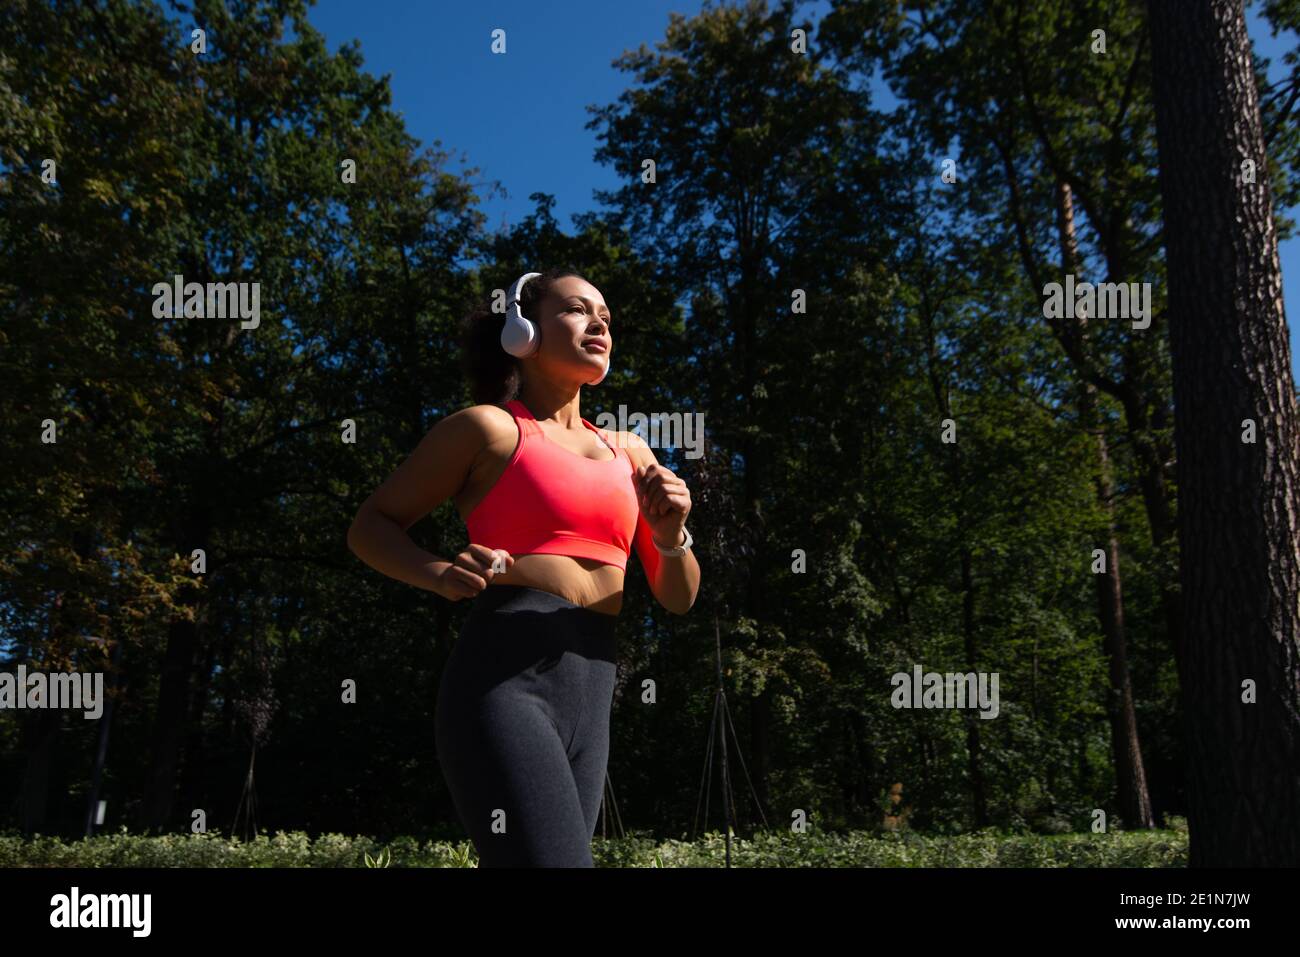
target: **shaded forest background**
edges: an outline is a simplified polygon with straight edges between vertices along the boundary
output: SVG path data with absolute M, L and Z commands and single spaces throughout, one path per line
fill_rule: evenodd
M 563 229 L 547 195 L 508 233 L 488 233 L 478 202 L 484 185 L 406 133 L 386 81 L 367 74 L 357 46 L 329 51 L 298 0 L 182 4 L 19 2 L 0 21 L 0 566 L 0 668 L 111 672 L 114 708 L 101 722 L 58 711 L 0 712 L 0 829 L 78 836 L 93 793 L 108 803 L 103 829 L 186 830 L 200 808 L 210 830 L 232 829 L 254 752 L 257 827 L 385 835 L 458 833 L 432 741 L 436 684 L 468 607 L 385 579 L 348 553 L 344 536 L 358 505 L 440 418 L 470 403 L 458 365 L 459 317 L 524 271 L 571 265 L 599 287 L 616 317 L 613 372 L 583 396 L 584 417 L 619 411 L 703 413 L 708 455 L 656 454 L 688 482 L 703 589 L 690 615 L 672 617 L 653 601 L 637 562 L 629 563 L 609 773 L 623 825 L 674 837 L 693 825 L 713 710 L 715 627 L 747 779 L 733 763 L 740 829 L 787 826 L 799 808 L 820 828 L 877 828 L 898 783 L 911 827 L 945 834 L 990 826 L 1047 833 L 1088 829 L 1099 807 L 1112 827 L 1149 828 L 1186 811 L 1173 398 L 1150 43 L 1145 5 L 1124 0 L 838 1 L 815 29 L 793 2 L 740 4 L 673 19 L 660 40 L 618 60 L 628 91 L 591 112 L 599 153 L 625 183 Z M 187 281 L 261 282 L 261 326 L 243 331 L 235 320 L 154 318 L 151 286 L 180 272 Z M 1152 284 L 1154 317 L 1145 331 L 1120 318 L 1044 319 L 1042 287 L 1064 278 Z M 1000 714 L 892 708 L 890 675 L 925 670 L 1000 674 Z M 1296 74 L 1271 88 L 1256 64 L 1275 209 L 1297 202 Z M 468 543 L 450 502 L 410 529 L 421 546 L 447 557 Z M 866 79 L 881 69 L 902 104 L 887 114 L 871 101 Z M 1262 5 L 1275 28 L 1300 26 L 1300 5 L 1284 0 Z M 190 52 L 193 26 L 206 30 L 207 52 Z M 808 30 L 806 53 L 791 52 L 794 29 Z M 642 703 L 643 680 L 655 680 L 658 703 Z M 204 575 L 190 572 L 194 548 L 208 557 Z M 58 442 L 41 442 L 44 419 L 57 423 Z M 58 181 L 42 182 L 42 160 L 53 158 Z

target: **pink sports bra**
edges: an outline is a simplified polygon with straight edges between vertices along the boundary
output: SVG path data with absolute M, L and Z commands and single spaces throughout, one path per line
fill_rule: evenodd
M 513 556 L 528 554 L 552 554 L 594 559 L 625 569 L 641 520 L 633 477 L 636 470 L 625 448 L 613 448 L 614 458 L 594 461 L 547 440 L 533 414 L 517 399 L 507 403 L 519 429 L 519 440 L 505 471 L 465 521 L 471 543 L 504 549 Z M 583 425 L 598 435 L 608 445 L 604 432 L 582 418 Z

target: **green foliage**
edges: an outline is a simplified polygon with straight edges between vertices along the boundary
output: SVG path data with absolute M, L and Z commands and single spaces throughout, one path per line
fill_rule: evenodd
M 841 834 L 761 834 L 750 839 L 733 837 L 730 860 L 735 867 L 889 868 L 894 867 L 1186 867 L 1187 834 L 1179 831 L 1041 836 L 1006 835 L 990 830 L 948 837 L 925 837 L 913 834 L 879 836 L 864 832 Z M 144 837 L 123 833 L 70 842 L 45 836 L 30 840 L 0 834 L 0 867 L 354 867 L 389 866 L 370 856 L 377 844 L 365 838 L 324 833 L 313 840 L 300 832 L 278 833 L 246 843 L 209 834 Z M 722 867 L 726 861 L 725 836 L 711 831 L 694 842 L 675 840 L 659 841 L 635 834 L 620 840 L 596 839 L 592 857 L 597 867 Z M 416 841 L 403 836 L 388 844 L 393 868 L 478 866 L 468 842 Z
M 41 835 L 28 840 L 13 834 L 0 835 L 0 867 L 434 867 L 475 867 L 469 842 L 422 841 L 404 835 L 383 843 L 367 838 L 328 833 L 311 838 L 303 832 L 259 833 L 254 840 L 246 842 L 211 833 L 150 836 L 132 835 L 123 828 L 117 832 L 74 841 Z

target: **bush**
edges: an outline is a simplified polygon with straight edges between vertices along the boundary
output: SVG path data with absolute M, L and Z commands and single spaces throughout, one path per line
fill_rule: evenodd
M 801 834 L 764 832 L 732 841 L 732 865 L 739 867 L 821 867 L 825 868 L 896 867 L 1087 867 L 1187 867 L 1188 839 L 1184 822 L 1180 830 L 1040 835 L 1005 834 L 989 829 L 971 834 L 926 836 L 913 832 L 881 835 L 867 832 Z M 130 835 L 123 827 L 118 833 L 71 841 L 39 835 L 29 840 L 12 833 L 0 834 L 0 867 L 474 867 L 478 858 L 469 842 L 419 841 L 405 836 L 383 844 L 366 837 L 328 833 L 312 838 L 302 832 L 278 832 L 246 842 L 214 834 Z M 723 867 L 725 862 L 725 841 L 721 832 L 709 832 L 696 841 L 674 840 L 659 841 L 635 831 L 625 838 L 593 841 L 593 858 L 598 867 Z

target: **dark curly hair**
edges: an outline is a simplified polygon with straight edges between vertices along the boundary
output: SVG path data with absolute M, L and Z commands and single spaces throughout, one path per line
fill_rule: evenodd
M 502 348 L 500 338 L 505 322 L 505 314 L 492 312 L 491 301 L 474 306 L 461 322 L 461 366 L 469 382 L 470 392 L 474 403 L 502 405 L 518 397 L 522 382 L 519 361 Z M 553 268 L 529 280 L 525 285 L 520 298 L 521 314 L 535 323 L 539 322 L 538 304 L 548 293 L 556 280 L 566 277 L 586 278 L 571 269 Z

